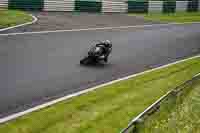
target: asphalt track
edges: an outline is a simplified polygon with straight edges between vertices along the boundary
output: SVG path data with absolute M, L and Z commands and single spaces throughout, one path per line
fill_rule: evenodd
M 12 113 L 20 111 L 52 99 L 76 92 L 102 83 L 152 68 L 195 55 L 200 53 L 200 24 L 187 24 L 185 25 L 176 25 L 160 26 L 141 28 L 114 29 L 110 30 L 82 31 L 61 32 L 53 33 L 36 34 L 14 35 L 0 35 L 0 117 L 2 117 Z M 79 59 L 85 55 L 93 40 L 104 40 L 109 38 L 113 43 L 113 52 L 107 65 L 85 66 L 79 66 Z

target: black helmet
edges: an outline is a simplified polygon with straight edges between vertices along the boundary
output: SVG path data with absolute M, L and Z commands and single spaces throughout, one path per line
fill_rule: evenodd
M 111 41 L 107 40 L 105 41 L 104 42 L 105 46 L 108 47 L 112 47 L 112 45 Z

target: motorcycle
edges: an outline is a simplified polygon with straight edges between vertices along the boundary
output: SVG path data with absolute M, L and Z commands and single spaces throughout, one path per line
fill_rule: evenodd
M 89 64 L 103 62 L 101 61 L 107 62 L 108 55 L 111 53 L 112 49 L 113 48 L 109 48 L 108 53 L 105 54 L 104 51 L 104 47 L 100 46 L 93 46 L 89 51 L 87 55 L 88 56 L 86 56 L 82 59 L 80 60 L 80 64 L 85 65 Z

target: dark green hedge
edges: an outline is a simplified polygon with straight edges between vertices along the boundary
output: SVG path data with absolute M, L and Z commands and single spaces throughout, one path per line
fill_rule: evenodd
M 44 0 L 9 0 L 8 7 L 10 9 L 17 9 L 32 10 L 42 10 L 44 5 Z
M 128 4 L 128 12 L 131 13 L 147 13 L 148 11 L 148 1 L 129 1 L 127 2 Z
M 189 12 L 193 12 L 198 11 L 198 4 L 200 4 L 198 0 L 190 0 L 188 4 L 187 12 L 188 11 Z
M 176 9 L 176 1 L 164 1 L 163 4 L 163 12 L 166 13 L 174 13 Z
M 102 2 L 98 1 L 83 1 L 77 0 L 79 1 L 75 1 L 75 11 L 84 12 L 101 12 L 102 6 Z

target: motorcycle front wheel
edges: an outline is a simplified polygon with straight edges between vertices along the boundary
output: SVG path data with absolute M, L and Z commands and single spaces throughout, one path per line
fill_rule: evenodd
M 90 63 L 90 59 L 89 58 L 85 58 L 81 60 L 80 59 L 80 64 L 85 65 L 89 64 Z

